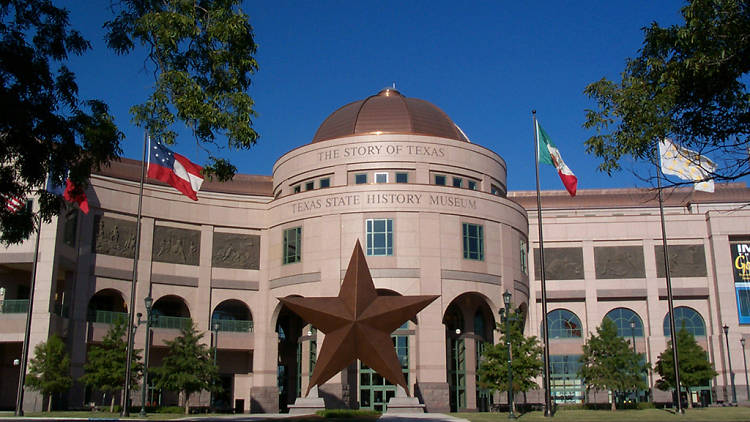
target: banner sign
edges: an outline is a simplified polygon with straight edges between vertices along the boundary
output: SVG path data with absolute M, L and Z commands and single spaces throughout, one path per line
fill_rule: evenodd
M 739 321 L 742 324 L 750 324 L 750 241 L 730 243 L 734 281 L 738 309 Z

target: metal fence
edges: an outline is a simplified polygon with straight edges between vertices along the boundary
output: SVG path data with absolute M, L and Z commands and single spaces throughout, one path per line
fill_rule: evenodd
M 212 328 L 214 323 L 219 323 L 219 331 L 232 332 L 253 332 L 253 321 L 241 320 L 237 320 L 215 319 L 211 325 Z
M 22 313 L 26 313 L 28 311 L 29 301 L 28 299 L 23 299 L 21 300 L 6 300 L 0 301 L 0 314 Z
M 192 326 L 192 318 L 165 316 L 161 315 L 154 317 L 154 321 L 151 327 L 157 328 L 180 329 L 187 328 Z
M 94 322 L 101 323 L 112 324 L 118 321 L 127 321 L 128 313 L 96 310 L 89 318 L 89 321 Z

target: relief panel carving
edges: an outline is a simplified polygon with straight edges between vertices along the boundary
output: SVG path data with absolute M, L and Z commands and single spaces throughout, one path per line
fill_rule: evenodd
M 212 266 L 221 268 L 242 269 L 250 269 L 259 270 L 260 248 L 260 235 L 251 235 L 227 233 L 214 233 L 213 237 Z
M 670 272 L 671 277 L 707 277 L 707 271 L 704 245 L 668 245 Z M 666 276 L 665 271 L 663 251 L 663 245 L 654 245 L 657 273 L 657 277 L 662 278 Z
M 547 280 L 575 280 L 584 278 L 582 248 L 578 247 L 572 247 L 568 248 L 545 248 L 545 271 Z M 535 276 L 537 280 L 541 280 L 541 268 L 539 256 L 539 248 L 534 248 L 534 254 Z
M 645 278 L 645 266 L 643 250 L 643 246 L 616 246 L 612 247 L 595 247 L 594 252 L 596 279 L 602 279 L 641 278 Z
M 200 249 L 200 231 L 160 226 L 154 228 L 153 246 L 152 250 L 153 256 L 153 261 L 160 262 L 191 265 L 199 265 Z
M 94 217 L 93 233 L 92 252 L 99 254 L 103 254 L 127 258 L 133 258 L 135 254 L 136 232 L 137 226 L 135 221 L 130 221 L 104 216 L 98 215 Z

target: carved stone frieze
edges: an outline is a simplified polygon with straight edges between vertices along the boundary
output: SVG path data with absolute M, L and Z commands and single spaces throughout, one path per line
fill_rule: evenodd
M 545 258 L 545 269 L 546 279 L 551 280 L 575 280 L 584 278 L 583 263 L 583 255 L 582 248 L 578 247 L 558 248 L 544 248 Z M 539 248 L 534 248 L 534 254 L 535 276 L 537 280 L 541 279 L 541 268 L 539 254 Z
M 191 265 L 199 265 L 200 251 L 200 231 L 162 226 L 156 226 L 154 229 L 153 244 L 153 261 L 160 262 Z
M 260 255 L 260 236 L 254 235 L 227 233 L 215 233 L 213 237 L 212 266 L 221 268 L 242 269 L 251 269 L 255 270 L 259 269 Z
M 707 277 L 706 259 L 703 244 L 691 245 L 668 245 L 670 273 L 671 277 Z M 654 247 L 657 272 L 657 277 L 662 278 L 666 276 L 664 262 L 663 247 L 661 244 Z
M 128 258 L 132 259 L 135 255 L 135 249 L 137 225 L 135 221 L 131 221 L 98 215 L 95 216 L 93 228 L 94 229 L 92 247 L 92 252 L 99 254 L 103 254 Z
M 643 250 L 643 246 L 612 246 L 610 247 L 595 247 L 594 252 L 596 279 L 645 278 L 645 267 Z

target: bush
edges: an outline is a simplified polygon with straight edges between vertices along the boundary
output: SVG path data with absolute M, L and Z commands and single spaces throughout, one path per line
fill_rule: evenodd
M 317 411 L 317 415 L 327 418 L 332 418 L 341 419 L 350 418 L 371 417 L 376 418 L 381 416 L 381 412 L 366 410 L 340 409 L 332 409 L 328 410 Z
M 167 413 L 174 414 L 184 414 L 185 411 L 183 407 L 179 406 L 164 406 L 166 407 L 161 407 L 156 410 L 156 413 L 161 413 L 165 414 Z

